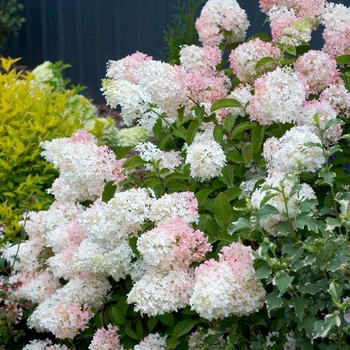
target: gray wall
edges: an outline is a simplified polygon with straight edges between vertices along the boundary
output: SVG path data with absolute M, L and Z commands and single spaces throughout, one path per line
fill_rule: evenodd
M 32 68 L 46 60 L 54 62 L 60 60 L 73 66 L 66 71 L 66 75 L 70 77 L 73 84 L 79 84 L 89 87 L 83 92 L 87 97 L 91 98 L 97 103 L 104 102 L 100 90 L 101 80 L 105 74 L 106 62 L 111 59 L 117 60 L 138 51 L 151 55 L 156 59 L 165 58 L 164 45 L 164 31 L 171 20 L 177 0 L 21 0 L 25 7 L 23 14 L 26 20 L 18 36 L 10 39 L 5 54 L 14 57 L 22 57 L 21 63 Z M 251 23 L 248 36 L 258 32 L 268 31 L 268 24 L 263 25 L 266 16 L 259 11 L 258 0 L 237 0 L 247 12 Z M 319 33 L 316 42 L 321 41 Z M 342 0 L 346 5 L 350 0 Z

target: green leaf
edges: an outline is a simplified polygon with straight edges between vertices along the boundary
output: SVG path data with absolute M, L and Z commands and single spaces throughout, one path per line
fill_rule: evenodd
M 0 166 L 1 166 L 7 170 L 11 170 L 12 168 L 9 163 L 4 160 L 5 159 L 0 159 Z
M 174 338 L 178 338 L 186 334 L 195 326 L 202 321 L 198 320 L 198 319 L 195 320 L 191 319 L 187 319 L 185 320 L 180 322 L 176 324 L 172 332 L 172 337 Z
M 152 318 L 151 316 L 147 322 L 147 326 L 150 332 L 152 332 L 152 331 L 156 326 L 158 322 L 158 318 L 157 316 L 153 316 Z
M 319 292 L 320 288 L 321 287 L 317 284 L 312 283 L 308 282 L 304 284 L 301 284 L 299 288 L 298 289 L 299 292 L 303 294 L 308 294 L 315 295 Z
M 132 156 L 124 163 L 123 167 L 127 169 L 131 169 L 139 167 L 147 163 L 146 161 L 142 160 L 140 156 Z
M 271 275 L 272 269 L 267 265 L 263 265 L 257 270 L 255 274 L 256 278 L 260 279 L 265 279 Z
M 178 339 L 174 338 L 170 338 L 166 339 L 166 350 L 168 350 L 176 348 L 177 345 L 181 344 L 181 343 Z
M 336 57 L 336 61 L 337 65 L 343 65 L 350 64 L 350 55 L 348 54 L 344 54 L 346 55 L 343 55 Z
M 196 120 L 195 120 L 191 122 L 187 130 L 186 137 L 186 142 L 188 146 L 191 145 L 197 131 L 198 131 L 199 125 L 198 121 Z
M 271 311 L 279 308 L 282 307 L 283 303 L 283 301 L 281 297 L 280 298 L 279 293 L 278 291 L 274 291 L 274 292 L 268 294 L 266 297 L 265 301 L 269 317 L 271 317 Z
M 270 63 L 275 62 L 275 59 L 271 57 L 263 57 L 263 58 L 259 60 L 256 64 L 255 68 L 258 68 L 264 66 L 266 64 Z
M 252 145 L 252 149 L 254 154 L 261 153 L 261 147 L 263 140 L 265 132 L 266 127 L 259 124 L 257 124 L 254 128 L 252 133 L 252 137 L 251 141 Z
M 229 234 L 232 234 L 240 230 L 241 229 L 247 228 L 251 228 L 252 224 L 253 223 L 249 220 L 245 218 L 241 217 L 236 222 L 232 222 L 229 226 L 228 230 Z
M 313 334 L 312 335 L 313 339 L 320 337 L 325 338 L 329 333 L 332 327 L 335 326 L 339 327 L 341 324 L 341 320 L 339 316 L 337 315 L 330 314 L 326 315 L 324 320 L 317 321 L 314 326 Z
M 226 195 L 222 192 L 214 199 L 213 211 L 215 220 L 220 227 L 226 230 L 228 226 L 231 221 L 232 215 L 232 209 L 228 199 L 227 199 Z
M 128 327 L 126 327 L 126 334 L 131 338 L 139 341 L 142 340 L 142 336 L 141 338 L 132 328 Z
M 197 199 L 199 205 L 213 190 L 211 189 L 204 189 L 202 190 L 201 190 L 197 193 L 195 195 Z
M 112 306 L 109 310 L 110 310 L 109 313 L 111 319 L 115 322 L 120 325 L 124 325 L 126 322 L 126 320 L 123 314 L 116 306 Z
M 317 221 L 306 213 L 301 213 L 296 219 L 297 227 L 301 229 L 302 229 L 306 226 L 310 231 L 314 231 L 317 232 L 318 230 L 319 225 L 318 225 Z
M 295 315 L 298 317 L 299 321 L 302 321 L 304 317 L 305 314 L 304 309 L 306 309 L 308 307 L 308 303 L 306 299 L 302 297 L 296 296 L 295 296 L 290 300 L 289 301 L 289 306 L 294 308 L 295 312 Z
M 222 175 L 218 177 L 220 181 L 221 181 L 228 186 L 232 186 L 233 181 L 234 177 L 234 170 L 232 165 L 228 164 L 222 169 Z
M 342 287 L 337 284 L 338 283 L 332 282 L 331 282 L 327 291 L 335 302 L 338 303 L 340 303 L 341 294 L 342 290 Z
M 239 124 L 232 130 L 231 135 L 232 139 L 233 138 L 239 135 L 245 131 L 251 129 L 253 129 L 256 125 L 256 123 L 250 122 L 244 122 Z
M 330 232 L 332 232 L 337 228 L 342 226 L 341 222 L 337 219 L 329 217 L 327 218 L 326 219 L 326 224 L 327 222 L 326 230 Z
M 163 134 L 162 131 L 162 120 L 160 119 L 158 119 L 156 123 L 153 127 L 153 133 L 155 137 L 159 140 L 161 139 Z
M 231 187 L 224 191 L 224 193 L 230 202 L 231 201 L 234 199 L 235 199 L 241 195 L 242 191 L 240 188 L 236 187 Z
M 279 212 L 277 208 L 269 204 L 264 204 L 260 210 L 259 209 L 257 217 L 259 221 L 263 219 L 268 219 L 271 215 L 278 214 L 279 214 Z
M 162 323 L 166 325 L 166 326 L 173 327 L 175 321 L 173 315 L 170 313 L 164 313 L 166 314 L 158 315 L 158 317 Z
M 117 159 L 121 159 L 125 157 L 132 148 L 132 147 L 128 146 L 130 147 L 118 147 L 115 151 L 115 152 Z
M 186 141 L 187 130 L 182 126 L 179 126 L 178 129 L 174 130 L 173 133 L 176 136 L 180 138 L 181 138 Z
M 228 133 L 232 133 L 231 132 L 235 124 L 237 118 L 235 117 L 237 116 L 228 116 L 224 119 L 224 123 L 223 124 L 225 129 Z
M 211 108 L 211 112 L 213 112 L 219 109 L 225 108 L 236 107 L 243 107 L 241 103 L 238 101 L 234 99 L 230 98 L 223 98 L 213 103 L 213 104 Z
M 291 283 L 293 279 L 288 275 L 284 272 L 281 273 L 272 280 L 273 284 L 276 285 L 279 290 L 280 291 L 279 296 L 282 296 L 286 291 L 291 284 Z
M 223 127 L 221 125 L 217 125 L 214 127 L 213 134 L 214 139 L 217 143 L 221 144 L 221 143 L 223 139 Z
M 251 162 L 253 157 L 253 153 L 252 144 L 247 144 L 243 147 L 242 151 L 243 157 L 247 163 L 249 163 Z
M 113 198 L 116 191 L 117 187 L 114 183 L 114 181 L 109 181 L 111 182 L 107 182 L 104 188 L 102 195 L 102 200 L 103 202 L 107 202 L 112 198 Z
M 318 174 L 320 178 L 323 178 L 323 181 L 321 182 L 331 185 L 333 185 L 334 177 L 335 179 L 336 175 L 334 172 L 327 171 L 326 169 L 322 169 Z
M 296 48 L 293 46 L 288 46 L 285 51 L 289 54 L 293 56 L 296 56 Z

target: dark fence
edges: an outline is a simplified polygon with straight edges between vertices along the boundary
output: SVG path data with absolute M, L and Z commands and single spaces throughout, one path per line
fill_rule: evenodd
M 174 6 L 178 4 L 178 0 L 30 0 L 21 0 L 25 7 L 23 14 L 26 20 L 18 36 L 11 38 L 7 45 L 6 54 L 12 57 L 22 57 L 21 63 L 31 68 L 47 60 L 54 62 L 60 60 L 73 66 L 66 73 L 71 79 L 73 84 L 80 84 L 88 87 L 83 93 L 98 103 L 103 102 L 103 97 L 100 92 L 101 80 L 105 75 L 106 62 L 111 59 L 116 60 L 138 51 L 151 55 L 156 59 L 161 59 L 165 57 L 165 50 L 164 33 L 175 12 Z M 268 30 L 268 24 L 263 25 L 266 16 L 259 11 L 258 0 L 237 0 L 247 12 L 251 24 L 248 35 Z M 344 5 L 350 0 L 343 0 Z

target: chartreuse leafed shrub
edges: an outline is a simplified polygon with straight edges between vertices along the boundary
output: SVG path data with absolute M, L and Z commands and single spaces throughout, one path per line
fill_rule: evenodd
M 91 128 L 96 128 L 95 124 L 100 124 L 97 135 L 105 142 L 112 144 L 116 142 L 113 134 L 116 129 L 112 120 L 97 118 L 96 109 L 89 100 L 78 94 L 80 87 L 66 89 L 67 80 L 62 79 L 62 70 L 68 66 L 59 62 L 55 63 L 46 62 L 30 72 L 18 72 L 11 66 L 18 60 L 2 58 L 1 63 L 3 69 L 0 75 L 0 215 L 1 224 L 5 229 L 5 240 L 15 240 L 21 238 L 20 227 L 17 222 L 27 210 L 40 210 L 46 208 L 52 203 L 53 197 L 46 192 L 58 174 L 52 165 L 48 164 L 40 154 L 39 144 L 43 141 L 61 137 L 71 136 L 75 131 L 88 123 Z
M 180 51 L 180 65 L 159 62 L 140 52 L 109 63 L 102 90 L 110 106 L 120 105 L 125 123 L 131 125 L 136 122 L 145 128 L 154 142 L 140 142 L 133 149 L 134 155 L 125 160 L 123 152 L 98 145 L 96 139 L 84 130 L 78 130 L 72 136 L 41 142 L 42 156 L 60 172 L 51 189 L 56 201 L 47 209 L 28 213 L 24 227 L 29 239 L 2 249 L 5 260 L 12 266 L 12 272 L 3 285 L 8 288 L 5 298 L 14 318 L 22 316 L 16 307 L 25 300 L 32 307 L 25 317 L 28 327 L 43 334 L 27 340 L 24 350 L 51 349 L 217 350 L 281 350 L 347 350 L 350 343 L 350 179 L 349 172 L 350 146 L 350 49 L 348 44 L 350 8 L 318 0 L 308 1 L 260 0 L 261 9 L 268 15 L 272 36 L 258 34 L 244 41 L 249 22 L 247 16 L 235 0 L 208 0 L 195 24 L 203 46 L 183 46 Z M 325 44 L 321 51 L 310 47 L 312 29 L 323 23 Z

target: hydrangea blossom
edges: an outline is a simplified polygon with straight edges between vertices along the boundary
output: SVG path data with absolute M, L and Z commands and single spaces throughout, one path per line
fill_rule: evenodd
M 327 101 L 334 107 L 337 112 L 337 114 L 344 115 L 348 117 L 350 116 L 350 94 L 347 90 L 343 84 L 339 85 L 332 85 L 334 84 L 330 85 L 324 90 L 323 91 L 320 96 L 320 100 L 325 100 Z
M 139 280 L 135 282 L 127 298 L 127 302 L 134 304 L 135 311 L 139 311 L 143 314 L 150 316 L 160 315 L 164 313 L 175 311 L 186 306 L 188 303 L 193 284 L 193 276 L 189 271 L 182 269 L 176 269 L 168 271 L 161 271 L 157 268 L 149 267 L 144 275 Z
M 327 130 L 325 129 L 328 122 L 336 119 L 337 115 L 336 111 L 330 103 L 326 100 L 311 100 L 304 103 L 302 112 L 301 116 L 297 121 L 297 125 L 308 125 L 311 130 L 321 139 L 325 146 L 336 143 L 340 138 L 342 134 L 342 129 L 340 125 L 336 124 L 328 128 Z
M 141 159 L 148 162 L 159 162 L 158 165 L 159 170 L 166 168 L 172 171 L 181 164 L 181 158 L 179 152 L 172 151 L 168 152 L 161 151 L 157 146 L 150 142 L 143 142 L 139 143 L 133 148 L 140 153 Z M 145 166 L 147 170 L 154 170 L 154 166 L 151 164 L 146 164 Z
M 296 126 L 288 131 L 279 139 L 273 137 L 266 140 L 264 144 L 263 156 L 267 162 L 267 170 L 270 172 L 290 172 L 307 171 L 314 172 L 320 169 L 326 161 L 322 150 L 319 146 L 306 146 L 305 144 L 310 142 L 312 143 L 321 145 L 322 143 L 319 137 L 305 125 L 303 126 Z
M 304 85 L 308 94 L 317 94 L 322 92 L 328 85 L 333 84 L 342 84 L 342 80 L 340 77 L 336 62 L 330 55 L 322 51 L 314 50 L 310 50 L 298 58 L 295 63 L 294 68 L 297 75 L 300 81 L 304 82 Z
M 62 138 L 49 141 L 43 141 L 40 145 L 44 150 L 41 154 L 60 171 L 60 175 L 59 179 L 63 179 L 65 185 L 72 189 L 67 199 L 67 191 L 64 187 L 63 193 L 60 193 L 60 188 L 57 183 L 51 191 L 57 199 L 66 200 L 94 200 L 102 194 L 106 182 L 113 181 L 118 182 L 123 178 L 120 178 L 122 163 L 116 160 L 115 155 L 107 146 L 97 146 L 97 142 L 95 138 L 84 130 L 79 130 L 70 138 Z
M 236 0 L 208 0 L 204 6 L 199 17 L 196 22 L 196 28 L 199 36 L 199 40 L 205 45 L 214 46 L 218 46 L 224 39 L 224 38 L 230 42 L 240 42 L 244 40 L 249 23 L 246 13 L 239 5 Z M 225 31 L 230 33 L 230 35 L 226 35 Z
M 277 236 L 279 232 L 275 227 L 277 223 L 293 220 L 292 225 L 296 226 L 294 220 L 301 213 L 300 205 L 304 200 L 311 199 L 316 199 L 316 196 L 313 190 L 308 184 L 304 183 L 301 184 L 299 190 L 294 191 L 296 185 L 299 185 L 296 177 L 288 176 L 284 173 L 275 172 L 270 175 L 261 186 L 254 191 L 251 197 L 251 201 L 253 208 L 259 210 L 262 202 L 266 196 L 273 196 L 265 202 L 275 207 L 279 213 L 273 214 L 266 219 L 261 219 L 260 224 L 264 229 L 272 235 Z
M 230 65 L 233 69 L 235 73 L 242 83 L 246 83 L 253 84 L 256 79 L 257 78 L 267 71 L 273 70 L 276 68 L 277 62 L 271 62 L 257 68 L 256 65 L 262 58 L 267 57 L 273 58 L 277 60 L 280 56 L 281 53 L 279 48 L 273 44 L 268 42 L 264 42 L 258 38 L 256 38 L 240 45 L 230 53 L 229 59 Z
M 337 57 L 346 54 L 350 54 L 350 24 L 349 20 L 350 12 L 350 7 L 347 7 L 342 4 L 336 4 L 331 2 L 327 3 L 325 11 L 323 15 L 323 23 L 325 27 L 323 33 L 323 37 L 325 42 L 323 50 L 333 57 Z
M 102 82 L 102 86 L 101 90 L 109 106 L 115 108 L 119 105 L 122 107 L 121 116 L 127 126 L 131 126 L 135 119 L 141 127 L 142 126 L 147 130 L 149 134 L 152 134 L 152 129 L 159 117 L 162 111 L 159 107 L 153 105 L 150 94 L 145 91 L 140 85 L 134 84 L 126 80 L 122 80 L 104 79 Z
M 219 255 L 219 261 L 212 259 L 208 260 L 195 269 L 195 282 L 193 292 L 190 299 L 190 304 L 193 309 L 198 312 L 200 316 L 209 320 L 226 318 L 231 315 L 243 316 L 259 310 L 263 306 L 265 294 L 262 284 L 255 280 L 255 272 L 250 254 L 250 247 L 246 247 L 238 243 L 233 243 L 223 249 Z
M 325 0 L 310 0 L 306 1 L 302 0 L 259 0 L 260 8 L 264 13 L 268 15 L 271 8 L 275 5 L 284 6 L 293 9 L 298 16 L 302 17 L 306 17 L 317 18 L 323 13 L 324 9 Z
M 25 346 L 24 346 L 22 350 L 68 350 L 68 348 L 66 345 L 62 345 L 58 344 L 52 345 L 52 341 L 48 339 L 44 340 L 42 340 L 36 339 L 31 341 Z
M 119 328 L 116 326 L 113 327 L 110 323 L 106 329 L 102 328 L 97 329 L 88 348 L 88 350 L 124 350 L 124 348 L 120 343 L 118 333 Z
M 295 73 L 288 67 L 283 68 L 277 67 L 274 71 L 266 73 L 264 76 L 256 80 L 254 84 L 254 94 L 247 108 L 247 112 L 249 115 L 251 120 L 256 121 L 260 124 L 265 125 L 269 125 L 275 122 L 286 123 L 293 123 L 298 117 L 302 110 L 302 104 L 305 99 L 305 93 L 303 85 L 298 79 Z
M 107 62 L 107 68 L 106 77 L 111 79 L 118 80 L 125 80 L 131 82 L 129 83 L 137 84 L 138 82 L 134 74 L 136 70 L 144 65 L 148 61 L 152 60 L 152 57 L 137 51 L 137 52 L 127 56 L 117 61 L 111 60 Z
M 185 45 L 181 47 L 180 56 L 180 62 L 182 67 L 188 72 L 199 72 L 204 75 L 208 75 L 210 76 L 216 73 L 216 66 L 221 62 L 222 58 L 221 50 L 215 46 L 207 46 L 201 47 L 194 45 Z
M 311 38 L 312 23 L 309 17 L 298 17 L 295 12 L 292 8 L 288 8 L 284 6 L 273 6 L 269 12 L 269 17 L 272 36 L 273 40 L 281 43 L 288 46 L 298 46 L 305 42 L 309 42 Z
M 149 265 L 156 266 L 160 269 L 170 270 L 168 269 L 175 266 L 185 267 L 188 266 L 193 262 L 203 260 L 207 252 L 211 250 L 211 247 L 203 232 L 191 228 L 185 220 L 180 217 L 175 217 L 160 222 L 155 228 L 142 234 L 137 243 L 137 247 L 142 257 Z
M 226 163 L 226 157 L 224 152 L 220 144 L 216 142 L 213 138 L 211 130 L 207 130 L 202 133 L 197 133 L 194 139 L 192 144 L 188 147 L 186 151 L 187 155 L 186 158 L 185 163 L 190 165 L 191 177 L 198 177 L 202 181 L 215 177 L 220 175 L 224 166 Z
M 154 334 L 150 334 L 142 340 L 139 344 L 134 346 L 134 350 L 151 350 L 149 349 L 156 350 L 165 350 L 166 348 L 166 336 L 160 336 L 158 332 Z
M 199 214 L 198 213 L 198 202 L 193 192 L 184 191 L 182 192 L 177 192 L 169 194 L 165 194 L 161 197 L 151 203 L 149 214 L 149 219 L 154 222 L 159 222 L 166 219 L 178 216 L 182 218 L 185 222 L 190 223 L 198 223 Z

